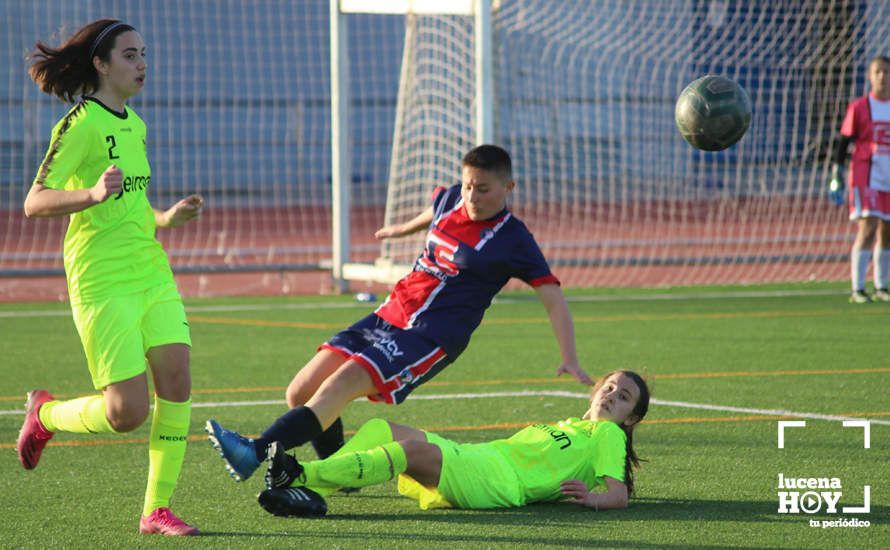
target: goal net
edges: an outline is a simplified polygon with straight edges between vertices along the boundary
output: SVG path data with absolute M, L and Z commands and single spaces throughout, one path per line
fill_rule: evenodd
M 829 154 L 849 100 L 865 92 L 866 61 L 883 50 L 890 35 L 890 6 L 886 2 L 848 1 L 797 2 L 791 1 L 585 1 L 495 1 L 492 16 L 494 141 L 512 153 L 517 187 L 509 206 L 531 228 L 555 271 L 567 286 L 707 284 L 845 279 L 853 230 L 844 207 L 831 206 L 825 197 Z M 406 28 L 387 191 L 386 224 L 406 221 L 427 207 L 433 186 L 459 183 L 460 157 L 474 145 L 474 18 L 470 15 L 416 14 L 404 17 Z M 704 74 L 721 74 L 738 82 L 749 92 L 754 110 L 751 127 L 738 145 L 717 154 L 697 151 L 683 141 L 674 124 L 674 102 L 685 85 Z M 391 276 L 390 263 L 408 267 L 418 253 L 422 236 L 382 244 L 378 264 L 386 267 L 380 278 Z M 374 270 L 356 272 L 374 278 Z
M 866 62 L 890 44 L 890 3 L 877 0 L 565 0 L 493 0 L 490 20 L 493 141 L 511 151 L 517 185 L 509 206 L 531 228 L 556 273 L 567 286 L 699 284 L 844 279 L 853 231 L 844 208 L 831 206 L 825 198 L 827 159 L 848 101 L 866 92 Z M 177 273 L 321 271 L 332 267 L 332 219 L 331 6 L 330 0 L 237 2 L 157 0 L 151 2 L 34 0 L 2 3 L 2 19 L 15 22 L 0 39 L 0 56 L 7 71 L 0 87 L 0 294 L 24 278 L 61 273 L 61 245 L 66 219 L 24 220 L 21 204 L 45 152 L 52 126 L 69 107 L 43 94 L 28 80 L 24 56 L 39 38 L 53 44 L 92 19 L 120 17 L 139 29 L 148 45 L 149 69 L 145 90 L 129 102 L 146 122 L 153 181 L 148 191 L 153 204 L 162 208 L 192 191 L 204 194 L 207 210 L 199 223 L 159 234 Z M 461 156 L 477 143 L 477 28 L 473 14 L 347 14 L 348 131 L 343 148 L 351 157 L 346 181 L 348 261 L 387 266 L 390 278 L 416 257 L 423 236 L 378 243 L 372 233 L 383 224 L 407 220 L 428 206 L 434 186 L 458 184 Z M 720 153 L 696 152 L 681 139 L 673 124 L 673 102 L 687 82 L 708 73 L 724 75 L 744 85 L 755 107 L 751 127 L 739 144 Z M 401 0 L 404 9 L 437 1 Z M 474 6 L 475 0 L 454 0 L 438 4 Z

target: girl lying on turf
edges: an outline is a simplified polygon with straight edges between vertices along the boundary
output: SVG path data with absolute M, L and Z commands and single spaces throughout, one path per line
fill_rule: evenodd
M 369 420 L 340 451 L 328 458 L 301 464 L 274 441 L 269 447 L 265 490 L 258 497 L 260 505 L 270 513 L 282 516 L 325 515 L 327 506 L 323 496 L 341 488 L 356 488 L 381 483 L 399 476 L 398 487 L 401 494 L 418 500 L 421 508 L 442 507 L 480 509 L 522 506 L 535 502 L 565 500 L 597 510 L 626 507 L 633 488 L 632 467 L 640 464 L 631 444 L 633 428 L 643 419 L 648 409 L 649 391 L 644 379 L 632 371 L 618 370 L 605 375 L 594 387 L 589 408 L 582 418 L 570 418 L 555 424 L 532 424 L 508 438 L 477 444 L 459 444 L 432 433 L 378 419 Z

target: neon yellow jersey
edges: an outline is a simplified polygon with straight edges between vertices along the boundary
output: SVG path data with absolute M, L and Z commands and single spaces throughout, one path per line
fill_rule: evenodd
M 70 301 L 76 303 L 138 292 L 173 280 L 167 255 L 155 237 L 155 216 L 145 193 L 152 177 L 145 147 L 146 125 L 128 106 L 123 114 L 113 111 L 94 98 L 84 98 L 54 127 L 49 148 L 34 181 L 51 189 L 74 190 L 93 187 L 103 172 L 113 163 L 123 171 L 123 191 L 96 205 L 71 215 L 64 241 L 64 260 Z
M 554 425 L 536 424 L 523 429 L 507 439 L 491 442 L 506 458 L 514 468 L 523 486 L 526 503 L 564 499 L 559 486 L 562 481 L 576 479 L 584 481 L 590 490 L 606 488 L 604 475 L 623 481 L 626 451 L 626 435 L 618 425 L 609 421 L 593 421 L 570 418 Z

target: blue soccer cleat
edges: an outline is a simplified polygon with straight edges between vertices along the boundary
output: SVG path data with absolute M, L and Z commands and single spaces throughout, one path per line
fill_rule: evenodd
M 211 419 L 205 423 L 205 430 L 212 445 L 217 450 L 224 460 L 231 477 L 236 481 L 243 481 L 249 478 L 260 465 L 260 461 L 256 457 L 254 440 L 243 436 L 235 432 L 224 429 L 215 420 Z

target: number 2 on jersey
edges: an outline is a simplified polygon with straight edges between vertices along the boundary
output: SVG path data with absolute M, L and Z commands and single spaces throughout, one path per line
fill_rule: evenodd
M 117 159 L 120 157 L 114 153 L 114 149 L 116 146 L 116 141 L 113 135 L 108 135 L 105 139 L 106 143 L 110 143 L 108 150 L 109 159 Z

